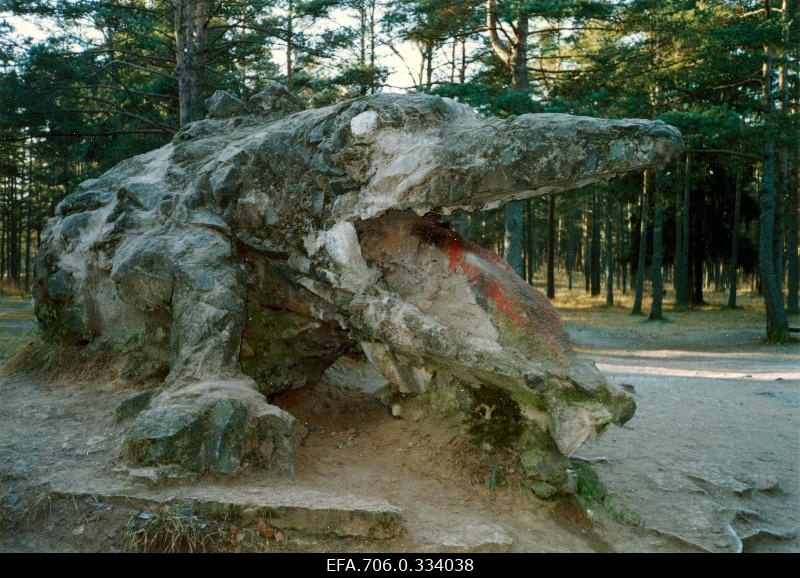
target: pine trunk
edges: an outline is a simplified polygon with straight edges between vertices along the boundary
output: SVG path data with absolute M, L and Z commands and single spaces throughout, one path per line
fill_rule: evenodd
M 601 292 L 601 277 L 602 273 L 601 258 L 601 243 L 599 206 L 597 189 L 594 188 L 592 194 L 592 211 L 591 224 L 592 228 L 591 237 L 591 296 L 599 296 Z
M 636 274 L 634 301 L 632 314 L 638 315 L 642 313 L 642 303 L 645 275 L 645 271 L 647 240 L 647 225 L 649 210 L 648 206 L 649 198 L 649 170 L 643 173 L 643 190 L 641 208 L 640 239 L 638 256 Z
M 614 269 L 613 246 L 612 223 L 613 205 L 612 198 L 610 191 L 606 198 L 605 225 L 605 257 L 606 279 L 606 305 L 613 306 L 614 302 Z
M 504 242 L 504 250 L 506 261 L 519 276 L 524 278 L 525 274 L 523 263 L 523 223 L 524 201 L 515 201 L 508 203 L 505 207 L 505 212 L 504 227 L 505 231 Z
M 676 310 L 685 310 L 689 308 L 690 301 L 689 288 L 689 259 L 690 223 L 691 183 L 690 179 L 691 171 L 691 157 L 688 152 L 685 156 L 683 198 L 681 214 L 681 227 L 676 226 L 676 237 L 680 239 L 679 245 L 680 250 L 676 257 L 675 278 Z
M 729 269 L 729 294 L 727 307 L 732 309 L 736 308 L 737 296 L 738 272 L 738 258 L 739 232 L 741 217 L 741 190 L 742 186 L 741 179 L 741 172 L 738 168 L 736 172 L 735 193 L 734 220 L 732 228 L 731 255 Z
M 659 170 L 653 172 L 653 200 L 654 212 L 653 235 L 652 264 L 652 271 L 651 275 L 652 285 L 652 300 L 649 318 L 651 320 L 662 320 L 663 286 L 662 270 L 663 254 L 663 206 L 661 189 L 659 175 Z
M 555 262 L 556 240 L 555 211 L 556 199 L 555 195 L 550 195 L 549 199 L 548 228 L 547 282 L 546 291 L 547 297 L 551 299 L 555 298 Z
M 763 72 L 762 92 L 765 111 L 765 134 L 763 151 L 759 229 L 759 275 L 766 313 L 766 337 L 769 342 L 784 342 L 789 339 L 788 322 L 775 268 L 774 241 L 776 218 L 775 149 L 775 105 L 772 91 L 773 69 L 772 46 L 766 46 Z M 765 14 L 767 19 L 771 18 L 771 0 L 765 0 Z

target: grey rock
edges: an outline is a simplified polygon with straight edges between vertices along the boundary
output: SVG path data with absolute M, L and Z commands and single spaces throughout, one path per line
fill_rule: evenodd
M 205 102 L 209 117 L 216 119 L 221 119 L 240 115 L 244 113 L 246 109 L 245 104 L 240 100 L 234 97 L 225 91 L 217 90 Z
M 776 530 L 765 528 L 756 528 L 741 536 L 741 541 L 743 545 L 742 551 L 746 552 L 751 551 L 755 551 L 766 542 L 789 542 L 796 539 L 797 535 L 797 530 L 793 528 L 781 530 Z
M 423 533 L 419 538 L 426 543 L 432 545 L 437 552 L 459 553 L 480 552 L 497 553 L 511 551 L 514 541 L 507 531 L 499 526 L 478 521 L 464 522 L 453 528 L 436 528 Z
M 780 487 L 780 483 L 777 477 L 764 474 L 751 474 L 745 478 L 744 482 L 750 486 L 756 491 L 761 492 L 772 492 L 778 490 Z
M 294 447 L 304 435 L 303 427 L 289 414 L 264 402 L 253 402 L 254 396 L 246 394 L 236 397 L 234 388 L 221 398 L 208 394 L 205 399 L 189 398 L 192 402 L 162 403 L 139 414 L 129 430 L 125 443 L 125 453 L 134 460 L 146 466 L 161 463 L 179 463 L 188 470 L 199 472 L 210 470 L 228 474 L 234 474 L 246 460 L 256 465 L 270 466 L 290 474 L 294 456 Z
M 701 471 L 694 471 L 686 473 L 686 477 L 703 489 L 707 493 L 712 495 L 719 492 L 729 492 L 738 496 L 750 496 L 754 490 L 753 486 L 726 473 L 713 468 L 709 467 Z
M 576 356 L 555 308 L 497 257 L 438 224 L 434 214 L 487 208 L 536 195 L 556 193 L 665 162 L 683 147 L 678 131 L 658 121 L 601 119 L 552 114 L 486 119 L 467 106 L 434 96 L 379 94 L 309 111 L 284 87 L 273 83 L 249 101 L 250 114 L 226 118 L 241 108 L 229 95 L 211 97 L 212 117 L 184 127 L 167 146 L 127 160 L 67 196 L 45 231 L 36 264 L 36 314 L 45 337 L 130 356 L 168 370 L 162 387 L 131 425 L 125 446 L 129 459 L 146 466 L 177 462 L 189 470 L 235 473 L 245 461 L 289 472 L 302 429 L 293 417 L 266 402 L 266 396 L 315 382 L 344 353 L 359 349 L 374 369 L 368 379 L 383 400 L 398 395 L 417 399 L 402 405 L 415 416 L 424 411 L 461 411 L 468 417 L 476 444 L 517 448 L 530 479 L 567 491 L 574 485 L 565 456 L 612 423 L 623 424 L 636 410 L 631 397 L 604 378 L 593 364 Z
M 534 494 L 540 498 L 544 499 L 548 499 L 556 495 L 558 491 L 557 488 L 549 484 L 541 482 L 534 482 L 530 484 L 530 488 Z
M 119 421 L 135 416 L 145 409 L 156 392 L 154 388 L 132 393 L 125 397 L 120 403 L 115 410 L 116 419 Z
M 146 486 L 158 486 L 167 483 L 173 483 L 177 484 L 187 482 L 194 483 L 198 481 L 198 474 L 184 469 L 180 466 L 176 464 L 163 465 L 150 467 L 135 467 L 124 470 L 129 480 L 135 483 L 142 483 Z
M 301 102 L 282 84 L 275 82 L 271 82 L 261 91 L 251 97 L 248 102 L 250 109 L 256 113 L 269 118 L 289 114 L 300 111 L 303 107 Z

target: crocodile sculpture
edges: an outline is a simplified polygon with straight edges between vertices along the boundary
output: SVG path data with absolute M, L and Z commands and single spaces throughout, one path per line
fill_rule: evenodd
M 530 114 L 504 119 L 483 117 L 465 104 L 429 95 L 378 94 L 306 111 L 286 89 L 274 83 L 246 104 L 221 91 L 208 100 L 209 118 L 185 126 L 166 146 L 127 160 L 63 198 L 47 227 L 36 262 L 35 310 L 44 339 L 125 355 L 127 379 L 154 377 L 161 383 L 132 418 L 123 447 L 128 459 L 141 464 L 178 464 L 191 470 L 234 473 L 245 463 L 289 470 L 305 426 L 269 401 L 277 392 L 313 383 L 343 354 L 357 350 L 385 378 L 396 415 L 407 401 L 432 411 L 462 411 L 480 443 L 514 448 L 531 483 L 550 490 L 569 486 L 569 457 L 582 442 L 612 423 L 623 424 L 636 410 L 632 399 L 604 378 L 592 363 L 575 355 L 555 308 L 495 254 L 474 244 L 438 222 L 437 216 L 498 206 L 535 195 L 556 193 L 667 161 L 683 147 L 679 131 L 659 121 L 602 119 L 556 114 Z

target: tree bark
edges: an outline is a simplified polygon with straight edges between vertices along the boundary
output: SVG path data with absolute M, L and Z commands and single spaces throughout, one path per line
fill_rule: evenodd
M 588 212 L 589 214 L 588 203 L 584 195 L 582 206 L 582 243 L 581 247 L 582 251 L 582 265 L 585 281 L 585 292 L 589 294 L 590 290 L 591 267 L 590 246 L 590 234 L 589 230 L 590 226 Z
M 800 313 L 800 305 L 798 301 L 798 295 L 800 288 L 800 255 L 798 255 L 798 246 L 799 238 L 798 223 L 800 208 L 800 130 L 794 133 L 795 147 L 793 153 L 793 161 L 790 165 L 789 186 L 787 193 L 787 216 L 786 220 L 787 234 L 786 244 L 787 256 L 787 312 L 791 314 Z M 800 111 L 800 81 L 796 80 L 794 84 L 793 100 L 791 113 L 796 117 Z M 797 13 L 798 0 L 795 0 L 789 4 L 790 12 L 784 11 L 784 17 L 795 24 L 794 32 L 797 33 Z M 800 73 L 800 67 L 795 59 L 795 79 Z M 789 38 L 785 36 L 784 41 L 787 46 L 789 45 Z M 785 32 L 789 32 L 788 26 Z
M 681 214 L 681 227 L 678 226 L 678 219 L 676 215 L 676 252 L 675 278 L 676 310 L 685 310 L 689 308 L 690 301 L 689 290 L 689 258 L 690 224 L 691 183 L 690 179 L 691 171 L 691 154 L 685 153 L 683 198 Z
M 376 0 L 370 0 L 369 15 L 370 45 L 370 59 L 369 64 L 371 69 L 374 71 L 376 62 L 376 39 L 375 22 Z M 372 91 L 374 93 L 375 86 Z
M 729 269 L 729 294 L 727 307 L 731 309 L 735 309 L 737 305 L 738 265 L 739 232 L 741 219 L 741 192 L 742 186 L 741 169 L 736 170 L 735 184 L 734 219 L 732 227 L 731 255 Z
M 528 14 L 520 9 L 514 33 L 514 39 L 508 44 L 501 39 L 498 30 L 499 25 L 496 12 L 496 0 L 487 0 L 486 6 L 487 14 L 487 29 L 491 45 L 495 53 L 511 72 L 513 89 L 519 91 L 525 91 L 528 87 L 527 52 L 529 32 Z
M 613 207 L 612 196 L 609 192 L 606 198 L 605 223 L 605 255 L 606 277 L 606 305 L 613 306 L 614 302 L 614 268 L 612 224 Z
M 512 268 L 520 277 L 524 277 L 525 273 L 523 265 L 523 221 L 524 201 L 515 201 L 505 205 L 504 232 L 504 251 L 506 260 Z
M 592 228 L 591 241 L 591 295 L 596 296 L 600 295 L 602 270 L 601 262 L 600 223 L 600 206 L 598 200 L 598 193 L 596 188 L 593 188 L 592 199 L 592 217 L 591 224 Z
M 178 74 L 179 110 L 180 127 L 184 127 L 189 123 L 203 118 L 202 98 L 203 94 L 203 80 L 205 75 L 207 40 L 207 0 L 173 0 L 175 11 L 176 63 Z
M 776 217 L 775 154 L 775 105 L 772 92 L 773 62 L 772 46 L 766 45 L 764 49 L 765 55 L 763 70 L 762 94 L 765 111 L 765 134 L 763 150 L 759 229 L 759 274 L 766 313 L 766 337 L 769 342 L 786 342 L 789 338 L 788 323 L 775 269 L 774 240 Z M 771 16 L 771 0 L 765 0 L 765 17 L 769 20 Z
M 618 204 L 617 215 L 618 222 L 617 223 L 618 236 L 617 247 L 617 259 L 620 265 L 619 270 L 623 295 L 627 294 L 627 264 L 626 259 L 627 249 L 627 200 L 622 198 Z
M 550 195 L 548 200 L 549 202 L 548 227 L 548 245 L 547 282 L 546 293 L 548 298 L 553 299 L 555 296 L 555 262 L 556 240 L 555 212 L 556 200 L 555 195 Z
M 574 271 L 576 262 L 576 253 L 575 224 L 577 220 L 576 210 L 577 206 L 575 202 L 568 202 L 568 211 L 566 239 L 567 244 L 565 265 L 567 270 L 568 288 L 571 292 L 573 286 Z
M 466 80 L 466 70 L 467 66 L 466 53 L 466 38 L 462 38 L 461 43 L 461 62 L 459 72 L 459 83 L 464 84 Z
M 653 171 L 653 200 L 654 212 L 653 235 L 652 264 L 652 271 L 651 275 L 652 285 L 652 299 L 649 317 L 650 320 L 662 320 L 663 288 L 662 267 L 663 257 L 663 206 L 662 195 L 659 176 L 659 170 Z
M 775 228 L 773 244 L 775 268 L 779 291 L 782 290 L 784 279 L 784 206 L 788 191 L 789 163 L 789 154 L 786 142 L 782 140 L 777 152 L 777 178 Z M 781 60 L 778 65 L 778 97 L 781 107 L 782 117 L 788 121 L 789 105 L 789 97 L 787 71 L 785 63 Z M 788 0 L 782 0 L 783 43 L 788 49 L 789 43 L 789 30 L 790 10 Z
M 288 0 L 287 5 L 287 26 L 286 49 L 287 86 L 291 87 L 294 73 L 293 66 L 294 36 L 294 0 Z
M 643 174 L 643 188 L 640 230 L 640 239 L 636 275 L 634 302 L 632 312 L 632 314 L 638 315 L 642 313 L 642 302 L 645 277 L 645 271 L 647 240 L 647 225 L 649 210 L 648 206 L 649 198 L 649 189 L 650 185 L 649 170 L 646 170 Z
M 432 88 L 433 78 L 432 80 L 433 68 L 432 62 L 433 58 L 433 51 L 434 47 L 433 42 L 430 41 L 426 43 L 425 51 L 426 49 L 426 88 L 429 92 Z
M 787 312 L 791 314 L 800 313 L 800 307 L 798 301 L 798 296 L 800 288 L 800 256 L 798 256 L 798 211 L 800 211 L 800 185 L 798 185 L 797 171 L 795 167 L 795 178 L 794 186 L 790 189 L 788 198 L 787 235 Z M 800 154 L 798 154 L 796 162 L 800 163 Z
M 533 198 L 530 198 L 525 201 L 527 203 L 526 210 L 527 217 L 526 224 L 526 233 L 527 240 L 526 245 L 528 258 L 527 259 L 527 273 L 528 281 L 532 286 L 534 283 L 534 275 L 536 270 L 537 246 L 535 232 L 536 206 Z

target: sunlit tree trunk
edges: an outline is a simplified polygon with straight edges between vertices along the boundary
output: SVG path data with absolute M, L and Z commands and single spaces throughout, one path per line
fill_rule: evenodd
M 173 0 L 175 12 L 176 62 L 178 72 L 179 112 L 180 126 L 182 127 L 189 123 L 203 118 L 203 83 L 205 74 L 207 45 L 207 2 L 203 0 Z
M 650 186 L 649 169 L 643 173 L 643 190 L 641 206 L 640 240 L 635 281 L 635 293 L 632 314 L 642 314 L 642 303 L 645 278 L 645 271 L 647 240 L 647 225 L 649 209 L 648 207 L 649 199 L 649 190 Z
M 759 274 L 766 312 L 766 335 L 768 341 L 783 342 L 789 339 L 788 322 L 775 268 L 774 242 L 776 211 L 775 154 L 776 111 L 772 88 L 774 69 L 772 46 L 768 45 L 764 47 L 765 59 L 763 68 L 762 93 L 765 112 L 765 135 L 763 149 L 759 229 Z M 765 15 L 768 21 L 771 17 L 771 0 L 765 0 Z
M 487 16 L 487 29 L 492 48 L 497 56 L 508 68 L 512 75 L 512 85 L 514 90 L 523 91 L 528 88 L 528 78 L 527 61 L 529 30 L 528 15 L 524 10 L 520 9 L 517 21 L 513 28 L 514 37 L 508 42 L 503 41 L 500 36 L 495 0 L 487 0 L 486 6 Z
M 738 252 L 741 217 L 741 191 L 742 187 L 741 170 L 737 168 L 735 180 L 735 195 L 734 218 L 732 229 L 731 254 L 729 269 L 729 287 L 728 308 L 736 308 L 737 298 L 738 270 Z

